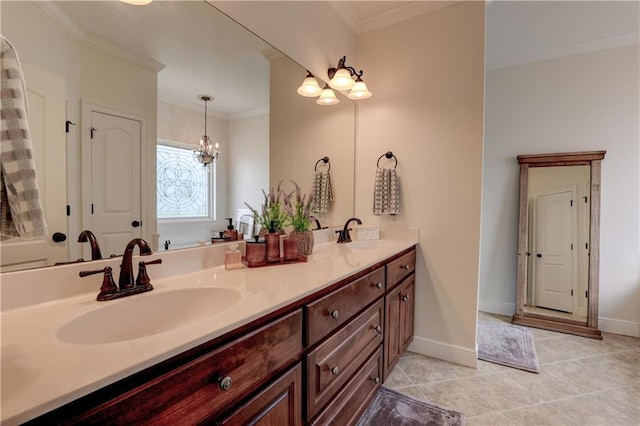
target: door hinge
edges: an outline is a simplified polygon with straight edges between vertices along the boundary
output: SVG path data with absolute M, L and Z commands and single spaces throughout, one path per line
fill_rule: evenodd
M 570 200 L 570 206 L 573 206 L 573 200 Z
M 94 205 L 92 202 L 91 207 L 91 214 L 94 214 Z
M 94 137 L 94 133 L 99 129 L 97 129 L 93 127 L 91 127 L 90 132 L 90 136 L 92 140 Z
M 71 210 L 70 205 L 67 205 L 66 208 L 66 215 L 69 216 L 71 215 Z
M 585 243 L 585 249 L 588 250 L 588 243 Z
M 573 242 L 571 245 L 571 250 L 575 249 L 574 248 Z
M 585 291 L 585 298 L 588 298 L 588 291 Z
M 588 197 L 586 196 L 581 197 L 583 198 L 585 203 L 588 203 Z
M 71 125 L 75 126 L 77 125 L 69 120 L 66 120 L 65 125 L 65 132 L 68 133 L 70 132 L 70 127 Z
M 574 290 L 572 288 L 571 290 L 571 296 L 575 295 L 574 294 Z

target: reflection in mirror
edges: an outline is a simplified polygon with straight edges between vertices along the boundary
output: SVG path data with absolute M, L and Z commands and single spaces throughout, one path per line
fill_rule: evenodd
M 511 322 L 517 324 L 564 332 L 599 339 L 603 338 L 598 327 L 600 179 L 601 162 L 606 151 L 524 155 L 517 156 L 520 167 L 520 192 L 518 258 L 516 294 L 516 311 Z
M 590 171 L 588 165 L 530 168 L 529 173 L 528 200 L 529 210 L 527 272 L 527 289 L 525 307 L 525 312 L 534 313 L 586 322 L 587 310 L 588 257 L 589 229 L 589 202 Z
M 3 242 L 2 271 L 50 265 L 55 262 L 91 258 L 89 245 L 76 242 L 81 231 L 88 228 L 94 232 L 105 257 L 121 253 L 124 246 L 115 236 L 145 238 L 157 250 L 170 240 L 170 248 L 187 247 L 210 239 L 212 232 L 224 229 L 225 217 L 235 217 L 244 204 L 261 205 L 262 189 L 281 179 L 294 180 L 305 189 L 310 189 L 313 166 L 320 156 L 331 157 L 336 189 L 336 201 L 323 223 L 339 223 L 353 213 L 353 162 L 355 118 L 353 103 L 344 96 L 339 108 L 323 109 L 315 104 L 293 122 L 285 117 L 297 103 L 310 100 L 298 96 L 295 90 L 306 73 L 305 69 L 278 53 L 269 45 L 205 2 L 154 2 L 144 7 L 135 7 L 116 1 L 42 2 L 25 1 L 0 3 L 3 34 L 15 45 L 24 68 L 49 76 L 59 83 L 55 110 L 60 118 L 53 123 L 53 128 L 64 129 L 58 122 L 68 120 L 76 124 L 68 132 L 55 135 L 61 147 L 35 152 L 36 160 L 52 159 L 57 167 L 42 166 L 41 180 L 50 183 L 43 195 L 45 203 L 57 201 L 60 205 L 45 212 L 58 215 L 59 219 L 48 219 L 50 232 L 66 233 L 66 242 L 53 243 L 50 236 L 39 242 L 41 249 L 33 259 L 11 259 Z M 190 145 L 201 139 L 204 129 L 202 104 L 196 97 L 204 92 L 215 97 L 209 105 L 208 134 L 221 144 L 221 156 L 213 174 L 214 208 L 209 219 L 158 222 L 156 214 L 156 144 L 159 139 Z M 131 121 L 140 128 L 140 161 L 132 165 L 131 176 L 140 175 L 140 184 L 121 181 L 124 169 L 121 161 L 104 160 L 115 152 L 91 157 L 92 136 L 99 138 L 104 135 L 92 121 L 99 114 Z M 107 196 L 119 188 L 132 195 L 126 200 L 134 213 L 113 230 L 105 231 L 95 223 L 97 203 L 93 198 L 92 162 L 103 160 L 105 169 L 114 176 L 107 179 Z M 269 88 L 269 84 L 284 84 L 284 75 L 277 72 L 287 67 L 294 90 Z M 45 174 L 55 169 L 63 175 L 49 179 Z M 37 250 L 20 249 L 20 256 Z M 17 249 L 25 244 L 21 241 L 13 244 Z M 46 137 L 47 147 L 55 139 Z M 66 180 L 66 195 L 60 195 L 63 188 Z M 28 77 L 27 85 L 37 80 Z M 48 192 L 54 186 L 59 192 Z

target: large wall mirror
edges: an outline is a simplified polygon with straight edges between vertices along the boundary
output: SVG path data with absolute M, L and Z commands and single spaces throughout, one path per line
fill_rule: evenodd
M 516 308 L 512 323 L 564 332 L 598 339 L 602 338 L 598 325 L 600 178 L 601 162 L 604 158 L 605 151 L 571 153 L 523 155 L 517 157 L 520 167 L 520 192 Z
M 31 117 L 57 117 L 50 124 L 51 131 L 44 125 L 31 131 L 44 146 L 34 148 L 45 212 L 57 216 L 48 220 L 49 236 L 39 241 L 14 241 L 2 244 L 2 272 L 51 265 L 57 262 L 92 259 L 88 245 L 75 242 L 83 229 L 95 230 L 105 257 L 121 253 L 127 240 L 140 236 L 162 251 L 165 240 L 171 241 L 170 249 L 194 246 L 225 228 L 225 217 L 235 217 L 238 209 L 246 208 L 245 202 L 258 208 L 262 201 L 262 190 L 283 179 L 288 190 L 293 179 L 306 191 L 311 189 L 314 167 L 320 158 L 330 157 L 336 196 L 330 211 L 320 217 L 323 226 L 340 224 L 353 214 L 355 104 L 340 93 L 338 106 L 322 107 L 295 93 L 307 70 L 204 1 L 160 1 L 139 7 L 116 1 L 44 1 L 1 2 L 2 34 L 14 44 L 21 60 L 29 86 L 40 84 L 44 89 L 57 88 L 52 95 L 38 87 L 28 87 Z M 159 139 L 173 145 L 194 146 L 204 133 L 204 105 L 197 97 L 204 93 L 214 97 L 208 106 L 208 134 L 221 144 L 221 155 L 210 184 L 216 199 L 209 218 L 181 221 L 157 220 L 156 147 Z M 118 194 L 133 204 L 135 212 L 108 239 L 96 224 L 95 175 L 101 161 L 108 173 L 103 196 Z M 125 149 L 96 156 L 95 141 L 104 134 L 95 123 L 106 118 L 133 122 L 139 134 L 139 152 L 130 154 Z M 126 159 L 132 169 L 125 174 L 124 161 L 106 160 L 116 153 Z M 52 241 L 53 233 L 66 234 L 66 241 Z M 65 120 L 73 122 L 64 133 Z M 204 169 L 194 161 L 194 168 Z

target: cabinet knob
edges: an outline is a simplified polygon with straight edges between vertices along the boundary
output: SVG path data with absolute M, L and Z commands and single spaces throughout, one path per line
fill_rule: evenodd
M 410 266 L 411 265 L 406 264 L 408 265 L 401 265 L 400 268 L 404 270 L 409 270 Z
M 382 282 L 377 282 L 375 285 L 376 288 L 378 289 L 382 289 L 383 285 Z
M 378 326 L 374 327 L 374 329 L 376 332 L 381 333 L 382 329 L 380 325 L 376 325 Z
M 409 299 L 409 295 L 404 295 L 403 297 L 402 295 L 402 300 L 403 302 L 407 302 Z
M 379 377 L 374 377 L 376 378 L 371 378 L 371 379 L 375 384 L 379 384 L 380 382 L 380 381 Z
M 218 379 L 220 389 L 224 391 L 225 391 L 231 388 L 232 384 L 232 378 L 228 376 L 226 376 Z
M 339 311 L 337 310 L 335 310 L 331 312 L 330 315 L 333 319 L 338 319 L 339 317 Z
M 337 376 L 339 374 L 339 370 L 338 366 L 334 366 L 330 371 L 331 371 L 332 375 Z

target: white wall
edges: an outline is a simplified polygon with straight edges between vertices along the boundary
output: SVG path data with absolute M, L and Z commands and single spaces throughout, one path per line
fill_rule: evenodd
M 358 104 L 356 159 L 356 215 L 367 224 L 417 226 L 420 234 L 416 278 L 416 338 L 410 349 L 469 365 L 476 365 L 475 347 L 480 225 L 483 133 L 484 7 L 483 2 L 463 2 L 358 36 L 358 64 L 365 70 L 372 97 Z M 397 218 L 372 216 L 372 197 L 376 159 L 389 149 L 397 156 L 401 187 L 401 211 Z
M 523 65 L 488 71 L 486 81 L 486 131 L 485 136 L 480 287 L 480 310 L 510 314 L 514 312 L 516 269 L 518 190 L 518 166 L 515 157 L 519 154 L 597 150 L 608 150 L 602 165 L 601 253 L 600 268 L 600 326 L 601 330 L 639 336 L 640 331 L 640 134 L 638 126 L 640 91 L 639 45 L 635 44 Z

